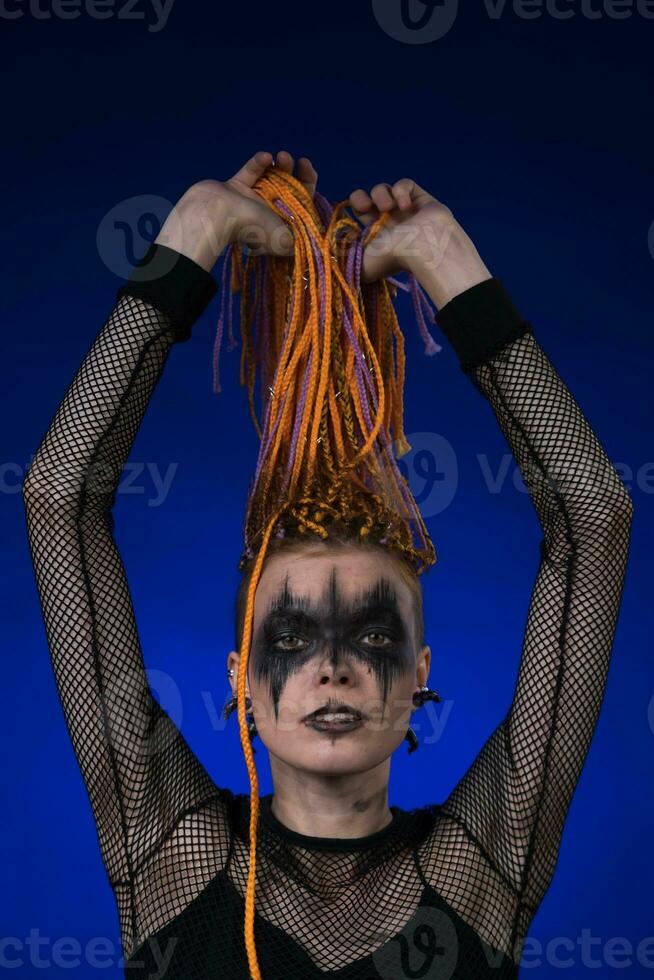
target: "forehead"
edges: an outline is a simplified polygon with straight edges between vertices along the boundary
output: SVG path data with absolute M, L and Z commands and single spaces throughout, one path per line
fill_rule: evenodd
M 307 553 L 273 556 L 266 564 L 256 590 L 254 614 L 255 622 L 263 618 L 281 594 L 287 590 L 296 599 L 318 611 L 328 608 L 335 590 L 340 604 L 353 608 L 372 593 L 378 596 L 380 592 L 394 600 L 399 612 L 407 624 L 411 622 L 412 600 L 410 590 L 391 560 L 380 554 L 352 549 L 344 552 Z

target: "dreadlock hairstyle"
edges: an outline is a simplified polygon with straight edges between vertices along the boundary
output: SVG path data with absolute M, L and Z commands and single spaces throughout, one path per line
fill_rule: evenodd
M 221 307 L 213 353 L 213 391 L 220 394 L 219 359 L 224 324 L 227 269 L 231 262 L 230 293 L 241 292 L 240 323 L 242 342 L 240 385 L 247 386 L 250 414 L 261 443 L 255 472 L 249 491 L 244 522 L 245 547 L 238 564 L 248 581 L 237 678 L 237 711 L 241 742 L 250 779 L 250 861 L 245 901 L 245 944 L 252 980 L 261 980 L 254 939 L 257 827 L 259 812 L 258 780 L 246 718 L 245 693 L 255 594 L 266 556 L 288 545 L 290 550 L 311 538 L 351 541 L 384 549 L 415 578 L 436 562 L 436 554 L 409 486 L 397 467 L 392 444 L 399 459 L 411 449 L 403 430 L 404 342 L 392 302 L 399 288 L 409 290 L 427 356 L 440 351 L 425 323 L 423 306 L 432 323 L 435 315 L 417 281 L 410 275 L 408 286 L 391 277 L 368 285 L 360 282 L 363 250 L 387 223 L 387 214 L 364 230 L 346 211 L 347 200 L 333 206 L 318 192 L 313 198 L 297 178 L 271 165 L 253 189 L 294 232 L 293 257 L 247 254 L 238 243 L 228 246 L 223 262 Z M 259 368 L 261 425 L 256 415 L 254 390 Z M 235 348 L 230 301 L 228 311 L 229 349 Z

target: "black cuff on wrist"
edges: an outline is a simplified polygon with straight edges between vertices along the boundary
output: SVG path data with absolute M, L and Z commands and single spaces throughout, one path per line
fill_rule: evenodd
M 448 302 L 437 314 L 437 322 L 458 356 L 461 369 L 467 373 L 497 353 L 507 344 L 526 333 L 533 333 L 532 325 L 522 317 L 499 279 L 493 277 L 468 288 Z
M 184 342 L 190 338 L 192 326 L 206 308 L 218 289 L 218 284 L 212 275 L 187 256 L 161 244 L 151 243 L 143 257 L 136 263 L 129 280 L 117 290 L 117 299 L 124 295 L 130 295 L 143 299 L 173 319 L 176 342 Z

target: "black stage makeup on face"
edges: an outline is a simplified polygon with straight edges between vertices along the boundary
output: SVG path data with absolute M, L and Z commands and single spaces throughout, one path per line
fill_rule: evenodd
M 270 602 L 268 610 L 257 630 L 253 641 L 252 658 L 255 678 L 268 682 L 277 721 L 280 695 L 289 676 L 298 671 L 312 658 L 330 654 L 333 667 L 348 656 L 354 658 L 373 670 L 381 687 L 383 708 L 385 712 L 388 694 L 395 679 L 413 668 L 415 657 L 411 641 L 412 633 L 402 617 L 394 585 L 384 578 L 348 600 L 339 591 L 334 566 L 321 599 L 315 606 L 307 597 L 294 595 L 289 588 L 287 575 L 283 586 Z M 366 634 L 379 632 L 388 638 L 376 637 L 373 644 Z

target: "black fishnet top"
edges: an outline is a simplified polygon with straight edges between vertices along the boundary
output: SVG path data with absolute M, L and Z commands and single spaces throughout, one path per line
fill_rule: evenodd
M 265 980 L 319 978 L 459 978 L 516 977 L 523 937 L 552 879 L 564 823 L 601 708 L 623 584 L 632 515 L 631 499 L 576 402 L 498 280 L 490 279 L 463 292 L 440 311 L 439 322 L 473 383 L 490 404 L 525 480 L 543 533 L 515 692 L 508 712 L 445 801 L 408 812 L 392 806 L 393 821 L 377 833 L 357 840 L 315 839 L 288 830 L 271 814 L 271 796 L 263 797 L 258 843 L 255 940 Z M 57 685 L 66 721 L 91 802 L 103 861 L 117 901 L 127 977 L 248 978 L 242 930 L 248 851 L 248 796 L 216 786 L 149 689 L 124 568 L 113 538 L 112 507 L 121 470 L 173 344 L 189 339 L 192 325 L 218 289 L 214 278 L 185 256 L 156 244 L 149 248 L 88 351 L 36 453 L 23 487 L 31 552 Z

